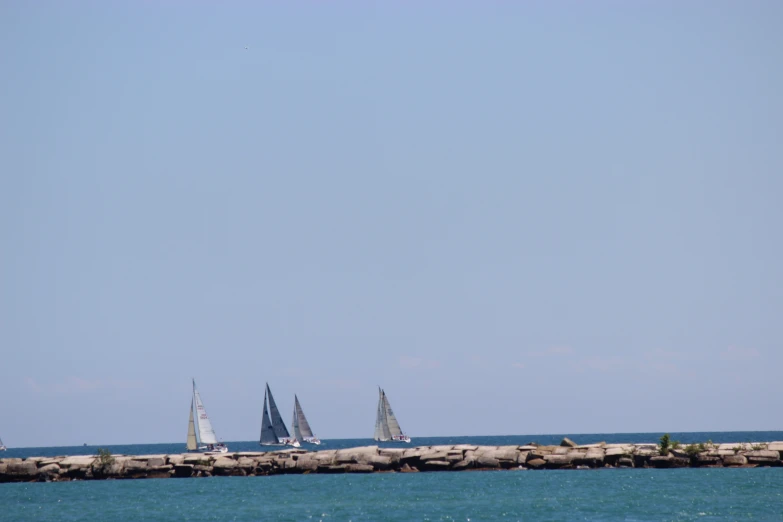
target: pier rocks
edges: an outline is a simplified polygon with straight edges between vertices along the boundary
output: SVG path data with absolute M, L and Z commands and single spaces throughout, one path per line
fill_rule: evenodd
M 301 449 L 290 449 L 272 452 L 245 452 L 229 454 L 118 455 L 9 458 L 0 460 L 0 483 L 15 482 L 158 478 L 178 478 L 224 476 L 261 476 L 281 474 L 347 473 L 485 470 L 622 468 L 737 467 L 783 466 L 783 442 L 696 445 L 668 450 L 664 456 L 656 444 L 603 444 L 578 445 L 566 439 L 561 446 L 542 446 L 531 444 L 516 446 L 439 445 L 408 448 L 388 448 L 369 446 L 336 450 L 308 451 Z

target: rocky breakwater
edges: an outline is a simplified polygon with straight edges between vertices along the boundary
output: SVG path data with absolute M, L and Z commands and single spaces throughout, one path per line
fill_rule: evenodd
M 186 454 L 133 456 L 115 455 L 55 457 L 51 458 L 37 457 L 0 459 L 0 482 L 64 481 L 77 480 L 229 476 L 259 476 L 283 474 L 400 472 L 427 472 L 431 471 L 624 468 L 735 467 L 783 466 L 783 442 L 755 443 L 703 444 L 671 449 L 664 456 L 657 444 L 604 444 L 577 445 L 565 438 L 560 446 L 542 446 L 534 444 L 501 446 L 453 445 L 406 448 L 386 448 L 374 446 L 310 452 L 299 448 L 272 452 L 244 452 L 229 454 Z

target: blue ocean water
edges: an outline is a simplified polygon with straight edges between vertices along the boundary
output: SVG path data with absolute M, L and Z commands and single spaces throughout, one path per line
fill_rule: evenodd
M 9 484 L 0 485 L 0 521 L 67 521 L 84 520 L 142 521 L 162 520 L 177 521 L 385 521 L 594 520 L 598 521 L 783 520 L 783 468 L 758 468 L 754 469 L 614 469 L 554 471 L 506 471 L 347 475 L 307 475 L 260 477 L 228 477 Z
M 267 477 L 228 477 L 0 484 L 0 521 L 62 521 L 85 520 L 140 521 L 149 520 L 197 521 L 220 520 L 245 521 L 267 520 L 296 521 L 411 521 L 555 520 L 645 521 L 783 520 L 783 468 L 727 469 L 613 469 L 545 471 L 498 471 L 275 476 Z M 533 441 L 543 444 L 558 444 L 564 435 L 579 443 L 608 442 L 656 442 L 660 433 L 632 434 L 569 434 L 469 437 L 415 438 L 411 446 L 467 443 L 488 445 L 521 444 Z M 671 433 L 672 437 L 685 443 L 706 441 L 729 442 L 783 440 L 783 432 L 733 432 Z M 80 446 L 71 448 L 11 448 L 3 457 L 42 455 L 94 454 L 97 448 Z M 182 453 L 184 443 L 143 445 L 107 446 L 114 454 Z M 368 439 L 327 440 L 319 449 L 351 447 L 375 443 Z M 228 442 L 230 451 L 259 451 L 257 442 Z M 400 443 L 382 446 L 408 446 Z

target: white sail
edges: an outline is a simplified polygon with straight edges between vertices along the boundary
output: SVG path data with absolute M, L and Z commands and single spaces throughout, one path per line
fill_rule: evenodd
M 292 422 L 292 428 L 291 432 L 295 440 L 299 441 L 303 441 L 304 438 L 300 429 L 299 417 L 295 406 L 294 410 Z
M 208 417 L 199 393 L 196 388 L 194 380 L 193 383 L 193 387 L 194 401 L 196 406 L 197 422 L 197 433 L 199 442 L 203 444 L 217 444 L 218 442 L 214 430 Z
M 295 415 L 298 421 L 298 427 L 300 431 L 302 437 L 307 438 L 313 438 L 314 436 L 311 428 L 306 418 L 297 396 L 295 394 Z
M 383 391 L 384 404 L 386 421 L 386 425 L 390 438 L 393 437 L 402 435 L 402 431 L 398 422 L 389 403 L 388 398 Z
M 192 400 L 191 404 L 188 427 L 187 440 L 186 444 L 187 450 L 192 451 L 197 450 L 197 441 L 196 437 L 194 420 L 193 407 L 194 405 Z

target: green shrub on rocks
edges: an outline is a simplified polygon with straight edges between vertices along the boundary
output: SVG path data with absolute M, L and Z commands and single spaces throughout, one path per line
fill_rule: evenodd
M 689 457 L 694 458 L 705 450 L 705 446 L 703 442 L 698 444 L 691 444 L 687 445 L 684 449 L 685 452 Z
M 659 452 L 661 456 L 667 456 L 672 448 L 672 442 L 669 434 L 667 433 L 660 437 L 659 442 Z
M 111 453 L 108 449 L 98 448 L 98 454 L 95 463 L 97 468 L 101 470 L 106 470 L 114 464 L 115 460 Z

